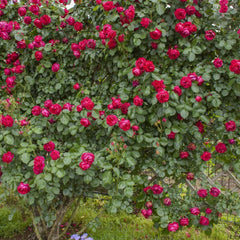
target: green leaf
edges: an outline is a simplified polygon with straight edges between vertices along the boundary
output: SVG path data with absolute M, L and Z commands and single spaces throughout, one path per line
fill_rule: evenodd
M 159 16 L 160 14 L 160 16 L 164 14 L 165 10 L 165 8 L 162 4 L 158 3 L 156 6 L 156 10 L 158 14 Z
M 14 145 L 14 139 L 12 135 L 6 135 L 4 138 L 5 143 L 9 145 Z
M 35 127 L 32 129 L 34 133 L 38 134 L 42 134 L 42 128 L 40 127 Z
M 112 175 L 111 171 L 107 171 L 103 173 L 103 178 L 102 178 L 104 185 L 109 184 L 113 183 L 112 182 Z
M 68 115 L 64 114 L 63 114 L 60 119 L 61 123 L 65 125 L 68 125 L 69 121 L 70 120 Z
M 49 51 L 51 51 L 52 47 L 51 48 L 51 43 L 47 43 L 44 48 L 44 50 L 48 52 Z
M 124 195 L 128 198 L 132 197 L 133 193 L 133 189 L 129 187 L 128 187 L 124 189 Z
M 183 108 L 180 112 L 181 116 L 185 119 L 188 117 L 189 113 L 189 112 L 184 109 Z
M 23 153 L 20 157 L 21 161 L 26 164 L 28 164 L 30 160 L 30 154 L 28 153 Z
M 52 179 L 52 175 L 50 173 L 46 173 L 45 175 L 44 173 L 44 179 L 48 182 L 50 182 Z
M 193 53 L 197 54 L 201 54 L 202 52 L 201 48 L 198 46 L 194 46 L 192 49 Z
M 188 57 L 189 61 L 191 62 L 195 60 L 195 54 L 192 52 L 191 51 Z

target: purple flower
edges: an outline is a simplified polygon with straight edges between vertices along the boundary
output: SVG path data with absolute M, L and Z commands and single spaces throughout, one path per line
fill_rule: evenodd
M 80 236 L 77 234 L 73 234 L 72 236 L 71 234 L 71 239 L 75 240 L 79 240 L 80 238 Z M 82 239 L 83 238 L 81 238 L 81 239 Z

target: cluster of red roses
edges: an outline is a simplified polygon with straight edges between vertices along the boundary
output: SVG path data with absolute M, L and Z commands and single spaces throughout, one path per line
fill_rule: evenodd
M 169 48 L 167 54 L 170 59 L 177 59 L 180 55 L 180 53 L 178 49 L 177 50 L 178 46 L 174 46 L 174 48 Z
M 219 12 L 222 13 L 226 13 L 228 10 L 228 0 L 219 0 L 220 8 Z
M 188 5 L 185 9 L 181 8 L 176 9 L 174 13 L 176 18 L 179 20 L 182 20 L 186 18 L 186 15 L 190 15 L 188 16 L 195 15 L 196 17 L 200 17 L 202 16 L 200 12 L 196 10 L 196 8 L 194 6 Z
M 112 29 L 112 25 L 108 24 L 106 24 L 102 27 L 104 28 L 100 31 L 99 32 L 99 37 L 102 41 L 102 44 L 105 45 L 106 43 L 106 39 L 110 39 L 109 40 L 107 44 L 108 44 L 109 49 L 112 49 L 116 47 L 117 46 L 117 42 L 116 39 L 117 33 L 116 31 Z M 122 34 L 118 36 L 118 40 L 119 42 L 123 42 L 124 40 L 124 34 Z M 96 29 L 99 30 L 100 30 L 100 26 L 97 26 Z
M 213 30 L 207 30 L 205 33 L 205 39 L 209 41 L 213 40 L 215 38 L 216 34 Z
M 17 22 L 11 22 L 13 21 L 8 22 L 4 21 L 0 21 L 0 38 L 2 38 L 4 40 L 9 40 L 11 39 L 10 34 L 12 31 L 14 27 L 16 31 L 17 30 L 15 26 L 16 25 L 18 29 L 19 25 Z M 2 12 L 0 9 L 0 13 Z M 0 15 L 1 17 L 1 13 Z
M 90 168 L 93 162 L 94 162 L 95 156 L 93 153 L 83 153 L 81 157 L 82 162 L 79 163 L 79 167 L 84 171 Z
M 155 69 L 155 67 L 152 61 L 146 60 L 145 58 L 141 57 L 137 59 L 135 63 L 135 67 L 132 70 L 133 75 L 135 76 L 139 76 L 145 72 L 145 71 L 148 72 L 153 72 Z
M 77 58 L 79 58 L 81 55 L 81 51 L 83 51 L 87 48 L 86 47 L 91 49 L 95 49 L 96 45 L 96 40 L 92 39 L 83 39 L 83 40 L 78 43 L 79 44 L 75 43 L 72 43 L 71 45 L 71 49 L 73 53 L 73 55 Z
M 215 187 L 212 187 L 209 192 L 210 195 L 214 197 L 218 197 L 220 194 L 221 193 L 219 189 Z M 207 197 L 208 193 L 206 189 L 201 189 L 197 191 L 198 196 L 202 198 L 203 198 Z
M 195 25 L 190 22 L 183 22 L 185 23 L 180 22 L 178 23 L 177 23 L 175 27 L 175 31 L 179 33 L 182 37 L 186 38 L 187 37 L 191 34 L 197 31 L 197 29 L 196 25 Z

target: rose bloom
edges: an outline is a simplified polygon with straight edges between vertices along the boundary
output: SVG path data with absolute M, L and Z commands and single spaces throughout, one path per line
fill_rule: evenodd
M 145 204 L 147 208 L 152 208 L 153 206 L 152 202 L 151 201 L 147 201 L 149 202 L 145 202 L 147 203 Z
M 150 32 L 150 36 L 153 40 L 157 40 L 161 38 L 162 34 L 161 29 L 160 31 L 157 27 L 154 31 Z
M 180 158 L 185 159 L 189 157 L 189 153 L 187 152 L 181 151 L 180 154 Z
M 209 194 L 213 196 L 214 197 L 218 197 L 220 193 L 221 193 L 219 189 L 215 187 L 212 187 L 209 192 Z
M 31 189 L 29 185 L 30 184 L 26 184 L 22 182 L 21 181 L 18 187 L 17 186 L 17 191 L 21 194 L 27 194 L 30 190 Z
M 171 205 L 171 199 L 169 198 L 164 198 L 163 203 L 164 205 L 169 206 Z
M 42 29 L 43 27 L 42 23 L 41 23 L 40 19 L 35 19 L 34 22 L 34 24 L 37 28 Z
M 171 131 L 171 133 L 166 136 L 170 139 L 175 139 L 175 135 L 177 134 Z
M 190 172 L 188 173 L 187 174 L 186 178 L 191 181 L 192 180 L 194 179 L 194 174 Z
M 111 126 L 115 125 L 118 121 L 118 119 L 116 115 L 108 115 L 106 118 L 106 123 L 110 126 Z
M 41 51 L 36 51 L 35 54 L 35 58 L 38 62 L 39 61 L 43 58 L 43 55 Z
M 58 72 L 60 68 L 60 64 L 56 63 L 55 62 L 52 66 L 52 68 L 51 68 L 53 72 Z
M 25 16 L 27 11 L 25 7 L 20 7 L 19 9 L 18 7 L 18 12 L 19 16 L 23 17 L 24 16 Z
M 74 29 L 77 31 L 81 31 L 83 28 L 83 24 L 80 22 L 75 22 L 74 25 Z
M 132 74 L 135 76 L 139 76 L 143 73 L 142 72 L 138 67 L 134 67 L 132 70 Z
M 5 115 L 7 116 L 2 116 L 0 123 L 6 127 L 12 127 L 14 122 L 13 118 L 9 115 Z
M 52 100 L 46 100 L 44 103 L 44 105 L 48 110 L 53 104 Z
M 94 161 L 95 157 L 96 156 L 92 153 L 83 153 L 81 157 L 82 161 L 91 165 Z
M 223 62 L 224 61 L 219 58 L 215 58 L 213 62 L 213 63 L 215 67 L 215 68 L 219 68 L 222 67 L 223 63 Z
M 50 152 L 51 152 L 55 149 L 55 145 L 54 142 L 51 141 L 45 144 L 44 145 L 43 147 L 45 151 Z
M 218 143 L 215 147 L 216 151 L 219 153 L 225 153 L 227 150 L 226 145 L 223 143 Z
M 205 38 L 209 41 L 213 40 L 215 38 L 216 34 L 213 30 L 209 30 L 205 32 Z
M 177 95 L 178 93 L 178 96 L 181 96 L 182 95 L 182 91 L 180 87 L 179 86 L 175 86 L 173 90 Z
M 147 60 L 145 58 L 141 57 L 137 59 L 135 64 L 137 68 L 142 69 L 144 69 L 145 65 Z
M 186 13 L 189 15 L 194 15 L 196 12 L 196 10 L 194 6 L 192 6 L 188 5 L 186 8 Z
M 143 104 L 143 99 L 142 99 L 137 95 L 136 95 L 133 100 L 134 105 L 137 106 L 142 106 Z
M 186 13 L 185 9 L 179 8 L 177 9 L 176 9 L 174 13 L 176 18 L 179 20 L 185 19 L 186 15 Z
M 124 131 L 126 131 L 130 129 L 131 127 L 131 125 L 130 121 L 124 118 L 122 118 L 119 122 L 119 128 L 123 130 Z
M 235 139 L 230 139 L 228 140 L 230 144 L 234 144 L 235 143 Z
M 83 117 L 80 121 L 80 124 L 85 127 L 89 127 L 91 124 L 92 123 L 88 120 L 90 119 L 84 118 Z
M 187 218 L 181 218 L 179 221 L 180 225 L 183 226 L 188 226 L 189 224 L 189 219 Z
M 153 72 L 155 69 L 155 67 L 152 61 L 146 61 L 145 65 L 144 66 L 144 70 L 147 72 Z
M 157 49 L 158 47 L 158 43 L 152 42 L 151 41 L 151 45 L 153 49 Z
M 201 189 L 197 191 L 197 194 L 200 196 L 198 197 L 205 198 L 207 195 L 208 194 L 206 189 Z
M 45 168 L 45 162 L 44 164 L 45 158 L 42 156 L 38 156 L 34 158 L 34 161 L 33 172 L 37 175 L 43 172 L 44 166 Z
M 122 34 L 118 36 L 118 40 L 119 42 L 123 42 L 124 40 L 124 36 L 126 35 Z
M 180 56 L 180 52 L 176 49 L 172 49 L 170 47 L 167 53 L 168 57 L 171 59 L 176 59 Z
M 3 154 L 2 159 L 3 162 L 8 163 L 12 162 L 13 158 L 14 158 L 14 154 L 12 152 L 8 151 L 8 152 Z
M 227 131 L 234 131 L 236 128 L 236 123 L 234 121 L 230 121 L 226 123 L 225 122 L 225 127 Z
M 191 214 L 195 215 L 199 215 L 200 214 L 200 210 L 196 207 L 190 209 Z
M 160 89 L 157 94 L 156 96 L 157 100 L 161 103 L 168 102 L 169 98 L 169 94 L 166 90 L 162 89 Z
M 180 81 L 180 85 L 185 88 L 190 88 L 192 86 L 192 82 L 191 78 L 190 78 L 186 76 L 185 76 L 183 77 L 182 77 Z
M 42 116 L 47 117 L 49 117 L 50 113 L 47 109 L 43 108 L 41 111 Z
M 153 21 L 148 18 L 142 18 L 140 23 L 142 26 L 143 27 L 148 28 L 149 24 L 152 23 L 152 22 Z
M 40 106 L 35 106 L 31 109 L 33 110 L 31 111 L 34 116 L 36 116 L 40 115 L 42 110 Z
M 81 112 L 83 109 L 82 105 L 77 105 L 76 110 L 79 112 Z
M 171 232 L 176 232 L 179 228 L 179 224 L 176 222 L 172 222 L 174 223 L 169 223 L 168 226 L 168 230 Z
M 49 25 L 51 23 L 51 19 L 50 16 L 46 15 L 42 15 L 44 16 L 41 16 L 40 20 L 43 26 L 44 25 Z
M 49 109 L 50 113 L 55 115 L 59 115 L 61 113 L 62 109 L 62 107 L 58 104 L 53 104 Z
M 151 188 L 154 194 L 161 194 L 163 191 L 163 187 L 159 186 L 161 185 L 156 184 L 151 187 L 153 188 Z
M 204 161 L 207 161 L 211 159 L 211 153 L 206 151 L 207 152 L 205 152 L 201 155 L 201 159 Z
M 240 60 L 233 59 L 231 62 L 229 67 L 230 71 L 234 72 L 236 74 L 240 74 Z
M 209 225 L 209 219 L 207 217 L 201 216 L 199 222 L 200 225 L 205 225 L 205 226 Z
M 205 214 L 211 214 L 212 212 L 213 211 L 209 208 L 206 208 L 205 212 L 207 213 Z
M 105 11 L 109 11 L 113 9 L 115 8 L 113 7 L 115 7 L 113 2 L 111 1 L 106 1 L 108 2 L 102 3 L 102 5 Z
M 91 166 L 91 165 L 85 162 L 80 162 L 79 165 L 80 168 L 84 171 L 90 168 Z
M 87 109 L 88 110 L 92 110 L 94 108 L 94 104 L 92 100 L 88 97 L 84 97 L 86 98 L 82 99 L 81 103 L 82 107 Z
M 110 49 L 114 49 L 117 45 L 117 41 L 114 39 L 110 39 L 108 43 L 109 50 Z
M 56 160 L 60 158 L 60 152 L 56 150 L 53 150 L 50 154 L 50 158 L 51 156 L 52 160 Z
M 157 92 L 161 89 L 163 89 L 167 86 L 164 84 L 164 80 L 155 80 L 150 84 L 153 86 Z

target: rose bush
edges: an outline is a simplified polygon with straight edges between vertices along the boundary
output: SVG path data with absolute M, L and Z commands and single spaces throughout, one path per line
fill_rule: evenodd
M 220 190 L 217 184 L 210 189 L 206 179 L 200 174 L 207 169 L 209 162 L 214 166 L 219 163 L 226 169 L 231 169 L 240 177 L 239 112 L 240 84 L 239 77 L 240 69 L 238 24 L 240 20 L 237 1 L 220 5 L 218 1 L 142 0 L 120 1 L 81 0 L 70 11 L 65 8 L 66 1 L 49 1 L 32 0 L 22 3 L 2 1 L 0 13 L 0 45 L 1 99 L 0 104 L 1 146 L 0 150 L 1 160 L 0 172 L 2 184 L 23 198 L 32 213 L 37 239 L 59 239 L 59 227 L 68 206 L 77 198 L 90 197 L 96 194 L 108 194 L 111 198 L 106 208 L 114 214 L 119 209 L 132 213 L 134 208 L 144 208 L 146 202 L 152 202 L 142 212 L 145 217 L 152 217 L 156 227 L 164 228 L 166 232 L 193 225 L 209 231 L 224 210 L 240 212 L 235 193 Z M 186 179 L 195 183 L 199 177 L 202 181 L 199 194 L 183 187 Z

